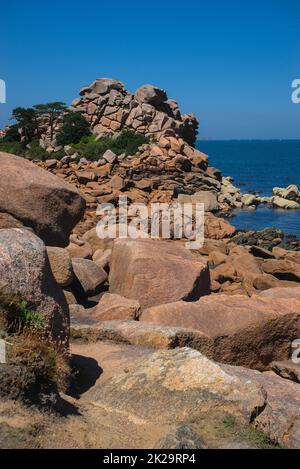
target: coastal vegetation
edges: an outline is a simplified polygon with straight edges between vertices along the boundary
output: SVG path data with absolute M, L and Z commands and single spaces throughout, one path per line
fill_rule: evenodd
M 40 137 L 47 124 L 51 141 L 54 136 L 54 128 L 59 122 L 59 129 L 56 135 L 57 149 L 51 154 L 58 160 L 62 158 L 65 154 L 63 147 L 70 144 L 78 154 L 80 158 L 85 158 L 92 161 L 99 160 L 108 149 L 118 155 L 124 154 L 126 156 L 135 154 L 140 146 L 150 142 L 149 138 L 142 134 L 134 132 L 133 130 L 123 130 L 115 136 L 111 135 L 98 138 L 91 133 L 90 126 L 80 111 L 70 111 L 63 102 L 52 103 L 35 105 L 31 108 L 23 108 L 19 107 L 13 110 L 12 117 L 16 122 L 8 128 L 5 136 L 0 139 L 0 151 L 2 151 L 25 157 L 44 161 L 49 157 L 49 153 L 41 144 Z
M 18 293 L 9 294 L 0 292 L 0 333 L 6 345 L 6 368 L 1 370 L 3 379 L 0 388 L 0 396 L 20 395 L 20 397 L 31 398 L 32 393 L 53 391 L 53 387 L 62 390 L 67 389 L 71 375 L 68 356 L 61 346 L 52 341 L 44 319 L 41 313 L 35 309 L 34 305 L 28 302 Z M 10 386 L 5 388 L 9 381 Z
M 125 154 L 124 156 L 134 155 L 138 150 L 141 145 L 150 143 L 148 138 L 131 130 L 124 130 L 113 137 L 109 136 L 98 139 L 93 134 L 88 137 L 83 137 L 79 143 L 72 146 L 80 157 L 85 157 L 87 160 L 94 161 L 100 160 L 107 150 L 110 150 L 117 155 Z

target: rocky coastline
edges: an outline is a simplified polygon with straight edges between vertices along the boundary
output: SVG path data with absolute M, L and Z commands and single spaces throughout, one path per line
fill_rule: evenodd
M 126 448 L 223 448 L 300 447 L 300 366 L 299 362 L 300 318 L 300 242 L 296 239 L 286 240 L 282 231 L 273 226 L 260 231 L 239 232 L 226 218 L 234 208 L 254 209 L 259 204 L 288 209 L 300 209 L 300 192 L 296 185 L 274 189 L 270 198 L 241 193 L 232 180 L 210 165 L 208 156 L 195 148 L 198 123 L 194 114 L 182 114 L 176 101 L 169 99 L 165 91 L 146 84 L 132 94 L 118 80 L 98 79 L 82 89 L 67 112 L 80 113 L 88 123 L 92 135 L 76 144 L 59 145 L 58 137 L 63 127 L 63 114 L 50 126 L 46 116 L 42 117 L 39 143 L 47 156 L 41 159 L 18 156 L 0 151 L 0 330 L 2 342 L 8 346 L 7 361 L 0 364 L 0 411 L 5 423 L 0 425 L 0 447 L 23 447 Z M 113 204 L 119 217 L 118 199 L 125 194 L 130 205 L 204 203 L 204 246 L 192 251 L 185 248 L 187 238 L 176 239 L 174 225 L 169 239 L 98 238 L 96 227 L 99 220 L 98 204 Z M 145 139 L 133 154 L 115 145 L 125 136 L 140 135 Z M 95 158 L 85 154 L 87 147 L 93 156 L 103 141 L 112 145 Z M 33 438 L 28 429 L 34 420 L 39 435 Z M 14 438 L 17 418 L 22 422 L 18 438 Z M 53 411 L 49 418 L 42 417 L 45 405 Z

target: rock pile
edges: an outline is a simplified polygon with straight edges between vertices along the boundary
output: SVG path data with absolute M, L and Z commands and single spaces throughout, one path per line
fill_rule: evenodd
M 173 137 L 164 137 L 156 144 L 145 144 L 141 146 L 136 154 L 125 158 L 118 157 L 109 149 L 99 161 L 89 161 L 83 160 L 77 161 L 67 156 L 60 161 L 56 160 L 48 160 L 38 164 L 74 185 L 85 195 L 87 204 L 94 208 L 96 203 L 113 202 L 120 193 L 128 196 L 131 202 L 170 202 L 181 194 L 192 195 L 196 193 L 197 202 L 204 202 L 208 211 L 218 211 L 217 194 L 220 189 L 219 174 L 213 173 L 208 165 L 208 159 L 206 155 L 186 144 L 182 139 Z M 185 201 L 190 202 L 190 198 Z
M 165 92 L 149 85 L 143 86 L 133 95 L 125 91 L 124 86 L 115 80 L 99 79 L 81 91 L 81 97 L 73 103 L 74 108 L 82 112 L 98 137 L 129 127 L 151 137 L 151 143 L 142 145 L 136 154 L 124 157 L 107 150 L 99 161 L 78 160 L 70 147 L 65 147 L 66 155 L 59 161 L 54 158 L 35 164 L 10 154 L 0 153 L 0 266 L 1 288 L 17 291 L 41 312 L 54 339 L 69 343 L 69 308 L 73 338 L 84 339 L 90 361 L 90 351 L 107 346 L 107 341 L 125 344 L 131 361 L 133 356 L 137 366 L 121 373 L 85 394 L 84 413 L 92 401 L 93 409 L 90 422 L 103 429 L 103 411 L 107 420 L 120 435 L 119 423 L 136 435 L 152 426 L 162 440 L 150 440 L 159 447 L 182 444 L 202 446 L 202 439 L 188 427 L 201 421 L 211 426 L 229 415 L 245 426 L 253 422 L 275 442 L 294 447 L 299 445 L 299 391 L 296 383 L 287 382 L 282 378 L 299 381 L 300 372 L 290 364 L 293 340 L 300 338 L 300 258 L 297 244 L 286 246 L 281 230 L 269 229 L 258 232 L 236 233 L 236 229 L 218 215 L 218 211 L 236 207 L 253 207 L 262 201 L 252 194 L 242 195 L 229 178 L 223 178 L 218 170 L 209 166 L 207 156 L 193 147 L 197 125 L 193 116 L 182 116 L 175 102 L 167 99 Z M 117 207 L 119 195 L 127 195 L 129 203 L 142 202 L 148 206 L 152 202 L 205 203 L 205 245 L 191 253 L 185 247 L 185 240 L 99 238 L 96 231 L 98 203 L 110 202 Z M 295 185 L 285 189 L 274 189 L 273 203 L 276 198 L 295 204 L 299 204 L 299 191 Z M 285 397 L 295 396 L 286 407 L 280 396 L 285 389 Z M 108 445 L 118 445 L 108 434 Z M 143 439 L 133 444 L 145 444 Z
M 84 87 L 80 92 L 81 97 L 73 101 L 72 106 L 78 111 L 82 112 L 90 124 L 93 131 L 99 137 L 116 132 L 125 127 L 146 135 L 151 137 L 157 141 L 163 136 L 169 136 L 180 137 L 188 143 L 194 145 L 195 141 L 198 122 L 193 114 L 182 115 L 179 109 L 177 102 L 168 98 L 165 91 L 150 85 L 141 86 L 133 95 L 125 90 L 123 83 L 116 80 L 105 78 L 101 78 L 96 80 L 88 86 Z
M 281 188 L 277 187 L 273 188 L 273 192 L 272 203 L 274 207 L 288 209 L 300 209 L 300 191 L 296 185 L 290 185 L 286 188 Z
M 254 194 L 242 194 L 240 189 L 234 186 L 232 183 L 233 182 L 231 177 L 222 177 L 220 192 L 218 196 L 218 201 L 221 207 L 225 209 L 229 207 L 234 208 L 246 208 L 255 209 L 258 205 L 267 204 L 275 208 L 290 209 L 300 209 L 300 191 L 296 185 L 290 185 L 286 188 L 273 187 L 273 196 L 269 197 L 260 197 Z

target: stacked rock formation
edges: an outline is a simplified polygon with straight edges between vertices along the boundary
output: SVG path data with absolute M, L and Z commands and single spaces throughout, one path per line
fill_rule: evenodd
M 93 131 L 96 135 L 101 136 L 118 131 L 125 127 L 147 135 L 157 140 L 163 135 L 182 137 L 187 143 L 194 144 L 196 137 L 196 133 L 198 126 L 197 120 L 193 114 L 181 115 L 177 102 L 167 98 L 166 92 L 151 85 L 145 85 L 141 87 L 133 94 L 126 91 L 123 84 L 119 81 L 105 78 L 95 80 L 92 84 L 83 88 L 80 92 L 81 97 L 73 101 L 73 106 L 77 111 L 81 111 L 86 118 L 90 123 Z
M 133 94 L 127 92 L 121 82 L 110 79 L 99 79 L 80 91 L 81 97 L 73 101 L 73 109 L 82 113 L 99 139 L 110 134 L 114 137 L 123 129 L 130 129 L 150 137 L 150 143 L 142 145 L 134 155 L 117 155 L 109 150 L 97 161 L 92 162 L 82 158 L 78 162 L 78 156 L 71 147 L 65 147 L 66 156 L 59 161 L 52 159 L 39 164 L 69 182 L 76 185 L 84 194 L 89 209 L 94 210 L 98 203 L 114 202 L 121 193 L 128 196 L 129 202 L 164 202 L 168 203 L 175 199 L 179 202 L 205 203 L 205 211 L 216 212 L 220 207 L 217 199 L 221 189 L 221 172 L 208 165 L 208 156 L 194 148 L 198 124 L 193 114 L 182 115 L 175 101 L 168 99 L 165 91 L 150 85 L 144 85 Z M 220 208 L 228 208 L 225 203 Z M 46 131 L 43 138 L 48 139 Z

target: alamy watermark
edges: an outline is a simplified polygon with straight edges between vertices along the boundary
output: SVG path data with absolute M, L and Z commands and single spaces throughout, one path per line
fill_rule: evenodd
M 300 102 L 300 79 L 296 79 L 292 81 L 291 87 L 295 90 L 292 92 L 291 99 L 294 104 L 299 104 Z
M 5 364 L 6 362 L 6 344 L 5 340 L 1 339 L 0 340 L 0 364 Z
M 300 364 L 300 339 L 297 339 L 292 342 L 292 348 L 294 349 L 292 355 L 291 359 L 294 364 Z
M 4 80 L 0 79 L 0 104 L 5 104 L 6 102 L 6 84 Z
M 198 249 L 202 247 L 204 243 L 204 203 L 186 203 L 182 204 L 174 202 L 169 204 L 167 203 L 152 203 L 148 205 L 140 203 L 133 203 L 128 205 L 128 200 L 127 196 L 118 196 L 118 211 L 114 204 L 106 203 L 98 205 L 96 214 L 100 219 L 96 228 L 98 237 L 102 239 L 109 238 L 130 238 L 134 239 L 143 238 L 166 239 L 186 239 L 185 247 L 189 249 Z

